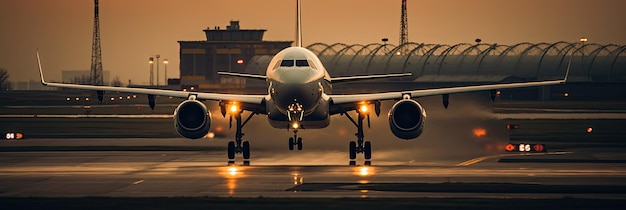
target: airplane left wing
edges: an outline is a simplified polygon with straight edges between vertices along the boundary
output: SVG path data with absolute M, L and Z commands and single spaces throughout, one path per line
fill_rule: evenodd
M 250 95 L 230 94 L 214 93 L 192 92 L 168 90 L 141 88 L 116 87 L 106 86 L 84 85 L 73 84 L 53 83 L 46 82 L 44 78 L 42 67 L 40 60 L 39 52 L 37 50 L 37 58 L 40 76 L 41 78 L 41 83 L 46 86 L 53 87 L 77 89 L 88 90 L 131 93 L 151 95 L 168 96 L 182 98 L 188 98 L 194 95 L 196 99 L 203 100 L 228 101 L 235 101 L 243 103 L 256 104 L 261 104 L 266 95 Z
M 533 82 L 528 82 L 504 84 L 483 85 L 471 86 L 431 89 L 417 90 L 393 92 L 366 94 L 337 95 L 331 95 L 330 97 L 334 104 L 352 103 L 356 102 L 369 101 L 385 100 L 400 99 L 407 94 L 412 97 L 418 97 L 436 95 L 477 91 L 501 89 L 528 87 L 551 85 L 562 84 L 566 82 L 567 74 L 564 80 L 560 80 Z

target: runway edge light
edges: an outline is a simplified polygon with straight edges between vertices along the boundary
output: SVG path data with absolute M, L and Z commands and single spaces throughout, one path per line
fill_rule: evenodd
M 546 152 L 546 146 L 543 144 L 529 144 L 525 143 L 515 144 L 510 143 L 505 146 L 505 151 L 510 152 Z

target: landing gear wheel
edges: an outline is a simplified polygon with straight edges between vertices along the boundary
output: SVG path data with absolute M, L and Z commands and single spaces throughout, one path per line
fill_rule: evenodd
M 245 162 L 247 160 L 250 159 L 250 143 L 248 141 L 244 141 L 243 144 L 243 156 Z
M 244 126 L 255 114 L 254 112 L 249 115 L 246 120 L 242 122 L 241 112 L 237 113 L 233 113 L 231 116 L 231 127 L 232 125 L 232 120 L 234 117 L 235 121 L 236 130 L 235 137 L 235 141 L 228 141 L 228 165 L 235 165 L 235 153 L 243 153 L 243 165 L 250 165 L 250 142 L 242 140 L 244 134 L 242 130 Z M 221 106 L 225 106 L 224 104 L 220 103 Z
M 364 144 L 364 159 L 366 160 L 366 164 L 371 158 L 371 143 L 368 141 L 367 140 Z
M 303 146 L 302 138 L 298 137 L 300 138 L 297 138 L 297 143 L 296 141 L 297 147 L 298 150 L 302 150 Z
M 354 159 L 356 159 L 357 148 L 356 147 L 356 142 L 354 141 L 350 141 L 349 146 L 349 157 L 351 161 L 349 162 L 353 162 Z
M 360 111 L 361 110 L 357 109 L 358 118 L 356 120 L 353 118 L 346 112 L 342 113 L 357 127 L 357 133 L 354 134 L 357 138 L 357 141 L 350 141 L 349 147 L 349 151 L 350 165 L 355 165 L 356 157 L 357 153 L 363 153 L 364 157 L 364 165 L 371 165 L 371 160 L 372 156 L 371 151 L 371 143 L 368 141 L 364 141 L 363 121 L 367 118 L 368 126 L 370 121 L 369 113 Z
M 295 145 L 294 139 L 295 138 L 291 137 L 289 139 L 289 150 L 293 150 L 294 148 L 294 143 Z
M 235 157 L 235 143 L 234 141 L 230 141 L 229 143 L 228 141 L 228 156 L 229 162 L 232 161 L 234 161 Z

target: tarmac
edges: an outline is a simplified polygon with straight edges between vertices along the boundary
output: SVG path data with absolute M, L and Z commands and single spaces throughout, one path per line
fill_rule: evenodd
M 191 143 L 205 145 L 196 149 L 177 148 L 185 139 L 81 139 L 77 140 L 41 139 L 40 140 L 2 141 L 4 151 L 0 152 L 0 197 L 247 197 L 385 198 L 418 197 L 490 198 L 561 198 L 565 197 L 603 199 L 626 199 L 626 168 L 622 162 L 614 160 L 626 160 L 619 151 L 596 150 L 598 154 L 603 154 L 607 161 L 589 156 L 589 152 L 566 151 L 543 153 L 503 153 L 476 157 L 465 160 L 455 159 L 412 161 L 407 162 L 375 161 L 376 154 L 393 159 L 394 151 L 379 150 L 374 155 L 373 166 L 349 166 L 346 152 L 333 150 L 293 151 L 287 153 L 261 149 L 253 152 L 252 166 L 227 166 L 225 152 L 221 146 L 226 140 L 215 139 Z M 530 161 L 502 162 L 508 158 L 525 158 Z M 466 184 L 475 184 L 479 186 L 467 188 Z M 77 142 L 68 147 L 68 141 Z M 597 190 L 610 188 L 615 190 Z

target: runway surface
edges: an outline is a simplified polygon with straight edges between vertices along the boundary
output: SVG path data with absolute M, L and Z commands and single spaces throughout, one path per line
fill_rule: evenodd
M 495 114 L 483 105 L 454 106 L 446 110 L 440 106 L 440 98 L 425 100 L 429 108 L 429 120 L 420 139 L 412 141 L 399 140 L 390 133 L 386 117 L 372 117 L 371 128 L 366 129 L 366 137 L 373 145 L 373 167 L 348 166 L 348 143 L 353 137 L 354 128 L 345 117 L 334 116 L 332 125 L 323 130 L 304 130 L 300 133 L 305 138 L 304 151 L 289 151 L 286 144 L 291 132 L 270 128 L 264 118 L 253 118 L 245 130 L 252 149 L 252 166 L 226 166 L 226 146 L 232 135 L 227 118 L 214 117 L 217 139 L 188 140 L 181 138 L 152 138 L 175 135 L 170 118 L 160 116 L 148 119 L 110 115 L 66 118 L 65 113 L 52 113 L 54 117 L 39 114 L 34 118 L 26 111 L 23 116 L 0 117 L 0 128 L 24 132 L 24 140 L 0 141 L 0 205 L 12 207 L 38 209 L 54 206 L 60 209 L 94 208 L 94 204 L 104 209 L 136 208 L 165 209 L 168 204 L 189 204 L 184 206 L 168 206 L 175 209 L 187 208 L 191 205 L 204 209 L 208 206 L 219 209 L 238 207 L 247 209 L 257 207 L 277 209 L 323 209 L 360 207 L 366 209 L 413 209 L 417 206 L 455 209 L 471 207 L 478 209 L 500 208 L 519 209 L 555 207 L 560 208 L 615 208 L 626 203 L 626 158 L 623 125 L 625 117 L 623 110 L 600 111 L 574 108 L 563 113 L 555 110 L 510 108 Z M 544 143 L 548 151 L 544 153 L 506 153 L 503 146 L 509 143 Z M 506 130 L 507 124 L 519 124 L 520 130 Z M 358 156 L 357 163 L 363 164 L 362 156 Z M 243 163 L 239 154 L 237 164 Z M 478 207 L 476 203 L 490 204 Z
M 374 153 L 374 167 L 347 166 L 347 152 L 338 150 L 284 151 L 263 149 L 253 150 L 252 166 L 227 166 L 223 144 L 226 140 L 187 141 L 183 139 L 82 139 L 76 140 L 43 139 L 18 142 L 3 141 L 3 150 L 0 154 L 0 197 L 196 197 L 200 196 L 219 197 L 280 197 L 375 198 L 402 197 L 533 198 L 561 198 L 566 197 L 604 199 L 626 199 L 626 168 L 622 160 L 626 159 L 619 151 L 599 150 L 588 152 L 567 151 L 529 155 L 525 154 L 503 153 L 471 157 L 455 157 L 446 159 L 408 160 L 393 161 L 394 151 L 379 150 Z M 558 159 L 563 161 L 520 161 L 509 163 L 498 162 L 504 158 Z M 586 159 L 597 161 L 593 162 L 579 161 Z

